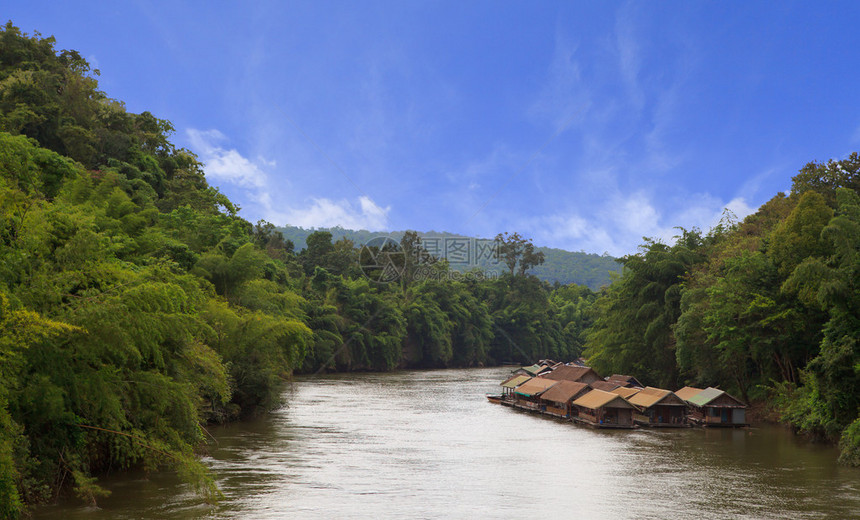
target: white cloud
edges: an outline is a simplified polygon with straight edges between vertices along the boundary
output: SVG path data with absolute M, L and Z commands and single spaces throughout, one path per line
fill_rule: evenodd
M 747 216 L 757 211 L 757 207 L 750 206 L 744 198 L 734 198 L 725 205 L 725 209 L 727 209 L 733 213 L 737 217 L 738 221 L 742 220 Z M 718 218 L 711 226 L 715 225 L 719 220 Z
M 637 111 L 641 111 L 645 103 L 645 96 L 640 87 L 638 78 L 641 66 L 640 50 L 634 33 L 635 29 L 635 14 L 628 4 L 617 13 L 615 28 L 615 45 L 618 56 L 619 70 L 627 90 L 631 102 Z
M 279 208 L 275 206 L 268 193 L 264 193 L 259 196 L 259 201 L 266 211 L 266 219 L 277 224 L 298 226 L 306 228 L 317 227 L 330 227 L 339 226 L 350 229 L 364 229 L 373 231 L 386 230 L 388 226 L 388 215 L 390 207 L 380 207 L 368 197 L 362 196 L 358 198 L 357 205 L 345 200 L 333 200 L 325 198 L 312 198 L 306 207 L 289 207 Z
M 278 163 L 260 156 L 253 160 L 246 158 L 235 149 L 226 147 L 227 137 L 216 129 L 204 130 L 188 129 L 186 133 L 192 150 L 196 152 L 204 163 L 207 178 L 223 181 L 245 189 L 244 196 L 251 204 L 244 205 L 244 211 L 252 214 L 252 219 L 263 218 L 277 225 L 293 225 L 307 228 L 340 226 L 353 229 L 383 230 L 387 228 L 390 207 L 381 207 L 368 197 L 364 195 L 352 202 L 344 199 L 337 200 L 321 197 L 311 197 L 302 206 L 280 200 L 277 191 L 285 186 L 286 179 L 279 179 L 277 183 L 271 182 L 265 170 L 275 168 Z
M 726 202 L 707 194 L 699 194 L 688 197 L 689 205 L 670 214 L 661 213 L 650 196 L 643 192 L 624 194 L 619 192 L 610 197 L 604 210 L 595 213 L 583 214 L 575 211 L 555 214 L 547 217 L 540 217 L 524 223 L 524 227 L 533 235 L 537 244 L 573 250 L 581 250 L 598 253 L 607 252 L 616 257 L 636 252 L 644 237 L 653 238 L 667 244 L 672 244 L 679 231 L 676 227 L 681 226 L 689 230 L 695 227 L 706 232 L 718 224 L 725 209 L 729 209 L 740 220 L 755 211 L 741 196 Z
M 454 186 L 459 188 L 466 187 L 471 188 L 475 184 L 491 181 L 498 182 L 506 175 L 516 172 L 516 168 L 523 166 L 525 159 L 520 155 L 515 154 L 506 147 L 501 145 L 496 145 L 486 157 L 470 161 L 462 166 L 448 169 L 444 174 L 446 179 Z
M 242 155 L 235 149 L 226 149 L 220 145 L 227 140 L 226 136 L 216 129 L 203 131 L 195 129 L 188 129 L 187 134 L 192 150 L 196 152 L 205 165 L 204 170 L 207 177 L 224 181 L 247 188 L 264 188 L 267 184 L 267 177 L 260 165 L 272 167 L 276 164 L 272 161 L 267 161 L 260 157 L 255 163 Z
M 547 79 L 536 100 L 529 108 L 528 112 L 531 117 L 540 122 L 550 122 L 558 133 L 577 120 L 581 121 L 592 104 L 592 95 L 586 81 L 584 81 L 581 66 L 576 57 L 579 46 L 569 41 L 560 32 L 556 34 L 554 52 L 547 73 Z

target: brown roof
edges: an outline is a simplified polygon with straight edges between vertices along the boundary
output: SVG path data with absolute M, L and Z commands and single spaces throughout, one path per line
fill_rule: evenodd
M 542 377 L 555 380 L 580 381 L 587 373 L 592 372 L 595 376 L 600 377 L 589 367 L 584 367 L 565 365 L 559 367 L 548 373 L 541 375 Z
M 623 408 L 634 408 L 629 402 L 622 397 L 616 394 L 599 390 L 593 390 L 574 401 L 573 405 L 591 409 L 596 409 L 604 407 Z
M 685 387 L 675 392 L 674 393 L 683 400 L 687 401 L 694 396 L 704 390 L 698 388 L 686 386 Z
M 515 388 L 516 393 L 527 396 L 535 396 L 540 394 L 549 388 L 557 384 L 559 382 L 543 378 L 535 377 Z
M 595 389 L 602 390 L 608 392 L 610 392 L 620 387 L 621 385 L 615 382 L 605 381 L 601 380 L 590 383 L 590 386 Z
M 588 388 L 587 384 L 581 382 L 565 381 L 561 381 L 544 392 L 541 396 L 542 399 L 559 403 L 566 403 Z
M 633 376 L 617 374 L 614 374 L 607 379 L 609 381 L 614 381 L 618 382 L 622 386 L 635 386 L 641 388 L 643 385 Z
M 669 405 L 684 405 L 684 401 L 679 398 L 676 394 L 668 390 L 651 387 L 647 387 L 628 399 L 631 403 L 642 408 L 648 408 L 658 403 Z
M 621 396 L 628 400 L 634 395 L 640 392 L 641 388 L 618 387 L 610 392 Z

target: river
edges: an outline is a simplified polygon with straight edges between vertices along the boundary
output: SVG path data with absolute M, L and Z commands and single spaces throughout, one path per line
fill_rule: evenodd
M 112 495 L 99 501 L 98 509 L 68 502 L 36 509 L 34 518 L 102 519 L 461 518 L 610 518 L 614 519 L 763 518 L 860 518 L 860 470 L 838 466 L 835 447 L 809 443 L 776 426 L 763 426 L 734 430 L 708 429 L 611 431 L 595 430 L 489 403 L 483 394 L 496 391 L 508 369 L 490 369 L 411 371 L 380 374 L 350 374 L 299 378 L 287 391 L 288 406 L 261 419 L 212 429 L 215 440 L 206 459 L 225 497 L 216 506 L 206 505 L 171 474 L 124 474 L 103 480 Z

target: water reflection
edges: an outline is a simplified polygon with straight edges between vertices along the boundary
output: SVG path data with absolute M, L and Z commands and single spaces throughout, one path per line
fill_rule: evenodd
M 510 518 L 516 516 L 607 518 L 843 518 L 860 516 L 860 471 L 837 466 L 833 447 L 807 444 L 778 428 L 766 427 L 743 430 L 675 430 L 597 431 L 487 403 L 483 393 L 496 391 L 505 369 L 483 369 L 330 376 L 300 380 L 288 390 L 289 406 L 262 420 L 213 429 L 217 441 L 208 459 L 226 499 L 216 507 L 204 505 L 171 475 L 125 476 L 107 482 L 113 494 L 96 510 L 67 505 L 41 509 L 35 518 L 376 518 Z

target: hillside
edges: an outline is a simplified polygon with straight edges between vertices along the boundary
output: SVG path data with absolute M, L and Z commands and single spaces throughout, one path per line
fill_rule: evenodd
M 613 272 L 620 275 L 622 267 L 613 256 L 580 252 L 573 252 L 554 248 L 538 247 L 537 250 L 544 253 L 546 261 L 529 272 L 545 282 L 566 284 L 573 283 L 586 286 L 593 290 L 609 284 L 613 278 Z M 306 238 L 315 231 L 329 231 L 334 242 L 345 238 L 350 240 L 358 247 L 383 233 L 364 230 L 351 230 L 340 227 L 309 229 L 292 226 L 278 227 L 284 238 L 293 242 L 296 251 L 306 248 Z M 417 232 L 423 241 L 440 246 L 436 256 L 446 258 L 444 244 L 453 241 L 467 241 L 474 245 L 487 239 L 479 239 L 446 232 Z M 452 270 L 464 271 L 477 266 L 486 271 L 500 270 L 492 259 L 484 259 L 479 261 L 463 262 L 450 261 Z M 399 242 L 405 231 L 393 231 L 386 235 Z

